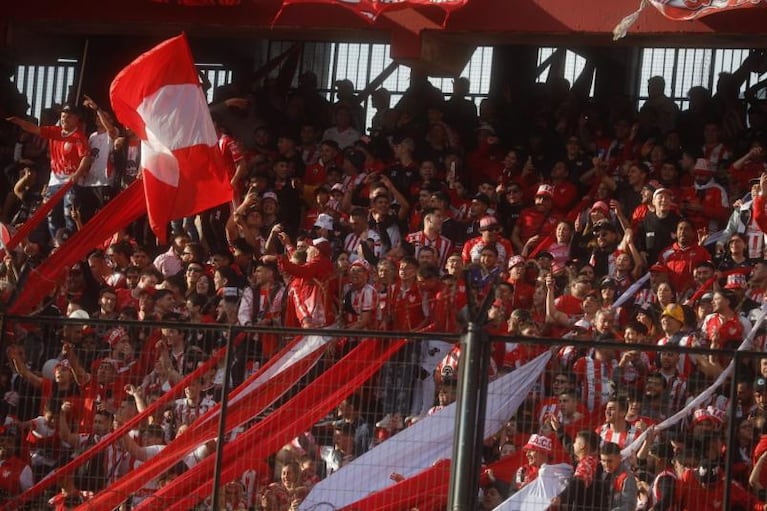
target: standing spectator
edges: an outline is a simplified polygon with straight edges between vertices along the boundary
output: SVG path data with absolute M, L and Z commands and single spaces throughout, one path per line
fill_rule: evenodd
M 88 96 L 84 96 L 85 100 L 83 105 L 96 113 L 96 131 L 89 136 L 88 140 L 90 151 L 91 165 L 87 175 L 80 179 L 77 184 L 76 194 L 80 205 L 80 217 L 84 224 L 115 195 L 115 181 L 116 175 L 114 163 L 114 142 L 120 134 L 113 121 L 111 114 L 103 110 Z
M 49 140 L 49 148 L 51 159 L 51 170 L 50 177 L 44 198 L 49 199 L 69 180 L 77 182 L 88 174 L 91 164 L 90 150 L 87 139 L 82 130 L 80 112 L 74 105 L 64 105 L 60 115 L 60 126 L 38 126 L 30 122 L 17 117 L 11 117 L 6 120 L 19 126 L 22 130 Z M 71 188 L 66 194 L 62 202 L 55 206 L 51 212 L 48 221 L 50 236 L 54 238 L 58 229 L 65 227 L 73 232 L 77 229 L 71 214 L 73 206 L 74 192 Z
M 682 219 L 676 224 L 676 242 L 662 251 L 659 256 L 658 262 L 669 270 L 669 279 L 676 293 L 682 294 L 694 283 L 693 270 L 698 264 L 704 261 L 710 261 L 710 256 L 707 250 L 698 244 L 694 225 L 690 220 Z

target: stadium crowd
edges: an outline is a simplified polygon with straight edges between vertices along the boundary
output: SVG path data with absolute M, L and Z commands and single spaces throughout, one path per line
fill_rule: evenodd
M 533 338 L 531 342 L 493 343 L 491 379 L 514 370 L 550 348 L 534 343 L 536 337 L 563 338 L 544 377 L 509 423 L 485 444 L 480 509 L 489 509 L 534 480 L 541 465 L 565 460 L 576 468 L 569 486 L 551 502 L 551 509 L 721 510 L 725 485 L 738 509 L 762 509 L 767 487 L 767 358 L 742 361 L 736 369 L 737 405 L 730 406 L 725 386 L 678 425 L 660 432 L 653 428 L 711 385 L 730 360 L 724 356 L 653 350 L 654 346 L 730 348 L 740 345 L 757 320 L 767 286 L 764 192 L 767 188 L 767 109 L 752 90 L 740 98 L 740 84 L 757 62 L 750 56 L 738 71 L 720 76 L 716 93 L 693 86 L 684 111 L 668 96 L 662 76 L 648 80 L 649 97 L 637 111 L 635 97 L 587 98 L 560 78 L 536 85 L 523 95 L 499 94 L 474 105 L 466 78 L 456 78 L 449 98 L 413 70 L 410 88 L 394 107 L 385 88 L 371 93 L 375 114 L 369 127 L 350 80 L 336 82 L 336 103 L 327 102 L 311 72 L 300 75 L 296 88 L 283 92 L 270 80 L 251 94 L 235 84 L 217 89 L 210 109 L 236 197 L 232 203 L 171 223 L 169 245 L 158 246 L 145 218 L 128 226 L 82 261 L 62 270 L 60 282 L 35 314 L 79 319 L 165 321 L 179 327 L 68 326 L 53 332 L 34 322 L 13 322 L 1 374 L 0 496 L 14 497 L 142 411 L 228 342 L 224 333 L 194 327 L 202 323 L 356 329 L 461 333 L 469 294 L 479 302 L 493 292 L 487 328 L 491 334 Z M 0 287 L 6 306 L 22 293 L 28 276 L 140 173 L 140 142 L 87 95 L 82 102 L 47 111 L 41 121 L 12 116 L 3 127 L 4 202 L 0 220 L 14 231 L 69 180 L 76 182 L 42 225 L 2 260 Z M 280 450 L 266 468 L 225 483 L 223 509 L 295 510 L 313 485 L 423 416 L 436 413 L 455 399 L 460 347 L 425 341 L 409 343 L 387 362 L 373 381 L 342 402 L 335 413 Z M 221 399 L 222 365 L 185 387 L 185 394 L 71 477 L 58 481 L 49 506 L 68 510 L 157 454 Z M 238 344 L 231 367 L 231 386 L 240 385 L 288 342 L 278 334 L 260 334 Z M 204 444 L 165 475 L 127 498 L 125 506 L 134 506 L 216 448 Z M 331 345 L 319 366 L 327 366 L 362 341 L 353 337 Z M 567 339 L 623 342 L 625 349 L 567 347 Z M 624 462 L 620 452 L 643 432 L 649 433 L 639 451 Z M 763 352 L 765 335 L 759 331 L 751 349 Z M 724 444 L 730 423 L 736 422 L 736 438 Z M 732 480 L 724 480 L 725 462 L 732 464 Z

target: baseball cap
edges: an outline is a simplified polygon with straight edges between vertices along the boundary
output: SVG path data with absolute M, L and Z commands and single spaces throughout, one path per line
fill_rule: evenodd
M 510 269 L 517 265 L 524 264 L 525 262 L 525 258 L 519 255 L 516 255 L 509 258 L 507 268 Z
M 277 195 L 273 192 L 269 191 L 270 192 L 265 192 L 262 196 L 262 201 L 267 199 L 271 199 L 275 201 L 276 203 L 280 203 L 279 202 Z
M 668 196 L 672 196 L 673 194 L 672 190 L 668 188 L 661 187 L 656 189 L 653 193 L 653 199 L 657 196 L 663 193 L 666 193 L 670 195 Z
M 491 202 L 490 198 L 485 194 L 483 193 L 478 193 L 472 197 L 472 201 L 478 201 L 482 202 L 488 206 L 490 206 Z
M 480 230 L 486 230 L 494 226 L 500 225 L 496 217 L 488 215 L 481 218 L 479 225 Z

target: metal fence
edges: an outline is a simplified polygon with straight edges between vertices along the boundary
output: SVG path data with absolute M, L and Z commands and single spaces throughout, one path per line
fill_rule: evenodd
M 444 463 L 453 452 L 455 416 L 466 418 L 454 408 L 461 360 L 456 335 L 237 327 L 232 325 L 3 317 L 5 430 L 2 438 L 15 438 L 17 454 L 30 464 L 37 485 L 19 495 L 3 494 L 5 510 L 23 498 L 28 509 L 49 509 L 49 502 L 66 503 L 73 509 L 112 509 L 121 504 L 134 509 L 211 509 L 217 497 L 221 509 L 444 509 L 449 497 Z M 480 384 L 469 386 L 487 401 L 487 420 L 481 452 L 483 468 L 459 484 L 479 483 L 483 505 L 494 507 L 492 499 L 522 492 L 533 483 L 539 465 L 572 464 L 572 444 L 581 431 L 591 431 L 622 449 L 639 504 L 652 496 L 654 477 L 665 469 L 680 476 L 675 489 L 682 509 L 701 509 L 700 498 L 723 499 L 723 510 L 765 498 L 754 478 L 752 460 L 763 442 L 766 364 L 763 352 L 711 350 L 595 341 L 492 336 L 492 359 L 487 366 L 490 393 L 482 394 Z M 653 450 L 629 448 L 647 430 L 653 433 Z M 732 360 L 735 368 L 729 378 L 717 372 Z M 714 472 L 711 481 L 700 475 L 701 466 Z M 665 422 L 687 407 L 680 421 Z

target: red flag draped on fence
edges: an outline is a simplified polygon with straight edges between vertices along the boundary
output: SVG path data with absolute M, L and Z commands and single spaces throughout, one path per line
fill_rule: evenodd
M 150 225 L 159 239 L 164 242 L 166 225 L 172 220 L 189 216 L 230 201 L 233 195 L 226 170 L 217 147 L 217 136 L 198 79 L 186 37 L 182 34 L 160 44 L 142 55 L 121 71 L 111 84 L 110 97 L 115 114 L 124 125 L 134 131 L 141 140 L 141 165 Z

